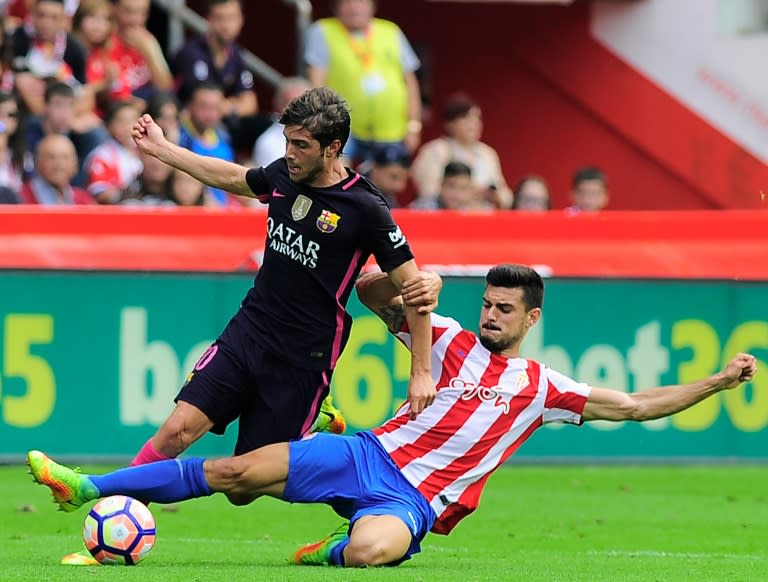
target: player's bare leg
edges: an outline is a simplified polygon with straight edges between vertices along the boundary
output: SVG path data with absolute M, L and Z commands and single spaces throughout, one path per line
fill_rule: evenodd
M 170 415 L 158 430 L 152 438 L 152 445 L 156 451 L 167 458 L 174 458 L 178 456 L 203 436 L 212 428 L 214 423 L 202 411 L 192 404 L 183 401 L 179 401 Z
M 288 473 L 289 461 L 289 443 L 278 443 L 265 446 L 245 454 L 234 457 L 206 461 L 204 465 L 205 477 L 209 487 L 215 492 L 224 492 L 233 505 L 244 505 L 263 495 L 282 498 Z
M 355 522 L 350 535 L 350 542 L 344 550 L 345 565 L 349 567 L 376 566 L 384 565 L 397 561 L 405 555 L 411 543 L 412 535 L 406 524 L 400 518 L 390 515 L 381 515 L 379 516 L 364 516 Z

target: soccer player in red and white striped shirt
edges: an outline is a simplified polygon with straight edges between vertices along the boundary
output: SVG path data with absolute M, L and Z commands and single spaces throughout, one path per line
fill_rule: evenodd
M 527 331 L 541 319 L 544 282 L 534 270 L 520 265 L 499 265 L 488 272 L 482 301 L 479 335 L 461 328 L 455 320 L 432 314 L 432 376 L 438 392 L 432 404 L 414 415 L 407 401 L 394 417 L 376 429 L 351 436 L 320 434 L 298 441 L 270 445 L 234 458 L 216 460 L 190 459 L 152 463 L 100 476 L 85 476 L 58 465 L 36 450 L 29 453 L 29 463 L 36 480 L 50 487 L 57 502 L 68 511 L 94 498 L 121 494 L 152 501 L 169 502 L 223 492 L 232 498 L 268 495 L 291 502 L 326 503 L 350 522 L 323 540 L 299 549 L 294 556 L 298 563 L 361 566 L 398 564 L 420 550 L 420 543 L 429 531 L 445 534 L 476 508 L 486 480 L 537 428 L 548 422 L 582 423 L 591 419 L 645 421 L 677 413 L 716 393 L 750 381 L 757 370 L 755 356 L 738 353 L 721 371 L 696 382 L 629 393 L 582 384 L 518 354 Z M 362 276 L 356 286 L 361 301 L 377 314 L 408 347 L 410 342 L 403 302 L 425 301 L 440 287 L 435 278 L 425 274 L 406 283 L 400 295 L 385 273 Z

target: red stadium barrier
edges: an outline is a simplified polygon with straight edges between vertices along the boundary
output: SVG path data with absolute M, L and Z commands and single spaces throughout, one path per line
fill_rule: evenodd
M 592 215 L 569 216 L 561 212 L 538 213 L 502 212 L 493 213 L 423 212 L 396 209 L 395 215 L 422 265 L 440 266 L 444 272 L 482 272 L 486 265 L 502 262 L 518 262 L 538 265 L 557 276 L 578 276 L 743 279 L 768 280 L 768 211 L 742 211 L 605 212 Z M 0 206 L 0 268 L 84 269 L 89 270 L 233 271 L 249 267 L 249 257 L 263 250 L 266 232 L 264 210 L 225 211 L 195 208 L 173 209 L 147 209 L 108 207 L 47 209 L 33 206 Z

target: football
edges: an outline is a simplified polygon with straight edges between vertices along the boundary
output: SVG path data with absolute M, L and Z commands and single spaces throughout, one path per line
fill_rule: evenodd
M 115 495 L 103 499 L 96 503 L 86 516 L 83 528 L 83 536 L 86 547 L 97 561 L 103 564 L 126 565 L 135 565 L 145 558 L 154 546 L 156 537 L 156 526 L 154 518 L 148 507 L 136 499 L 119 495 Z

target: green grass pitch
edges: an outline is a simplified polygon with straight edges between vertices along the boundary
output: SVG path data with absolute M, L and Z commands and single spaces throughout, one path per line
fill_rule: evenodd
M 276 581 L 494 581 L 519 580 L 529 582 L 662 581 L 768 581 L 768 466 L 673 467 L 669 466 L 604 467 L 511 466 L 502 469 L 490 479 L 479 510 L 461 523 L 450 537 L 428 535 L 420 555 L 398 568 L 355 570 L 293 566 L 289 558 L 298 545 L 320 538 L 341 521 L 325 506 L 293 506 L 265 498 L 245 508 L 230 507 L 223 495 L 181 503 L 172 512 L 153 504 L 158 527 L 158 544 L 146 560 L 135 567 L 66 568 L 57 564 L 59 556 L 80 547 L 80 531 L 86 510 L 70 514 L 56 512 L 46 488 L 34 484 L 22 466 L 0 466 L 0 581 L 76 581 L 133 580 L 145 582 Z

